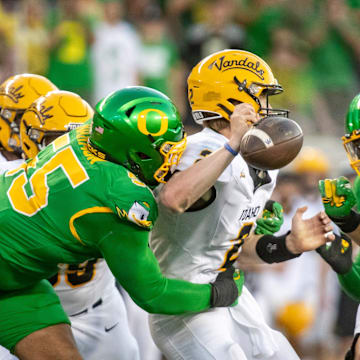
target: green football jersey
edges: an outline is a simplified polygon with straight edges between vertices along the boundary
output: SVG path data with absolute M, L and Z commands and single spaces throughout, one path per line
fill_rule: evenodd
M 103 257 L 116 278 L 137 304 L 147 311 L 153 313 L 176 314 L 201 311 L 210 308 L 211 284 L 195 284 L 180 280 L 167 278 L 162 275 L 157 260 L 148 245 L 149 233 L 157 217 L 157 206 L 151 190 L 133 174 L 120 165 L 103 160 L 105 155 L 87 145 L 91 125 L 87 124 L 60 137 L 39 153 L 37 157 L 28 161 L 16 169 L 5 172 L 0 178 L 0 295 L 13 290 L 22 289 L 33 285 L 57 272 L 59 263 L 78 264 L 88 259 Z
M 98 213 L 107 213 L 118 216 L 119 221 L 129 221 L 138 226 L 150 230 L 157 216 L 157 206 L 151 190 L 124 167 L 101 159 L 87 149 L 87 140 L 89 132 L 89 124 L 57 139 L 34 159 L 11 171 L 6 172 L 0 179 L 0 224 L 1 228 L 0 245 L 0 254 L 16 272 L 18 276 L 11 279 L 0 277 L 0 289 L 12 289 L 24 286 L 20 274 L 24 274 L 27 281 L 31 278 L 47 277 L 57 271 L 56 263 L 79 263 L 89 258 L 102 257 L 96 240 L 86 234 L 92 234 L 99 223 L 88 224 L 84 238 L 80 238 L 76 226 L 77 219 L 87 214 Z

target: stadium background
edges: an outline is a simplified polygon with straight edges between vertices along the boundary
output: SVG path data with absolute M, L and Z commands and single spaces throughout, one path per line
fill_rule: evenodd
M 273 196 L 286 204 L 285 212 L 288 219 L 296 204 L 307 203 L 310 209 L 319 209 L 319 196 L 316 190 L 317 179 L 342 175 L 354 176 L 341 143 L 347 106 L 360 89 L 360 0 L 113 0 L 1 0 L 0 5 L 0 82 L 12 74 L 28 72 L 46 76 L 61 89 L 77 92 L 93 105 L 110 91 L 109 83 L 116 88 L 140 84 L 153 87 L 169 95 L 179 107 L 188 133 L 198 131 L 191 118 L 186 98 L 186 79 L 191 67 L 208 54 L 226 48 L 240 48 L 256 53 L 267 61 L 285 92 L 271 99 L 272 106 L 290 109 L 290 118 L 299 122 L 305 133 L 305 147 L 297 161 L 281 171 L 279 189 Z M 351 342 L 356 306 L 340 292 L 335 275 L 313 253 L 309 258 L 291 266 L 270 267 L 249 269 L 248 284 L 258 298 L 271 324 L 285 332 L 304 359 L 323 360 L 343 359 L 345 350 Z M 277 296 L 268 295 L 269 283 Z

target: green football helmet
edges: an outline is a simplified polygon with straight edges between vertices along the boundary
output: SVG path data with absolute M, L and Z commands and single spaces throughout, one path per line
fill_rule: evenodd
M 143 182 L 152 187 L 165 182 L 171 166 L 177 165 L 186 146 L 186 137 L 178 110 L 167 96 L 156 90 L 147 87 L 135 86 L 113 92 L 98 103 L 95 108 L 91 134 L 89 138 L 89 149 L 98 156 L 108 160 L 122 165 L 132 172 Z
M 350 162 L 351 167 L 356 171 L 360 177 L 360 94 L 357 94 L 351 102 L 349 106 L 348 111 L 346 118 L 345 125 L 345 134 L 342 138 L 345 149 Z

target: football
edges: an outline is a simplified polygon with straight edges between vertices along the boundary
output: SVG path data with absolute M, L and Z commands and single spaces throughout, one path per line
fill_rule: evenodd
M 270 116 L 262 119 L 244 134 L 240 148 L 240 152 L 245 161 L 251 166 L 258 169 L 265 170 L 279 169 L 289 164 L 297 155 L 301 149 L 303 142 L 303 133 L 301 127 L 294 121 L 286 117 Z

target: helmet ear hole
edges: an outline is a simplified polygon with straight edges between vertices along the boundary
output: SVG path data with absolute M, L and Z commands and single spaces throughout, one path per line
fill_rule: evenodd
M 129 117 L 130 117 L 132 113 L 135 108 L 135 106 L 134 106 L 130 108 L 126 111 L 126 116 Z
M 138 152 L 136 153 L 139 158 L 143 160 L 148 160 L 152 158 L 146 154 L 142 152 Z
M 226 100 L 235 106 L 239 104 L 243 103 L 243 102 L 236 99 L 230 98 Z

